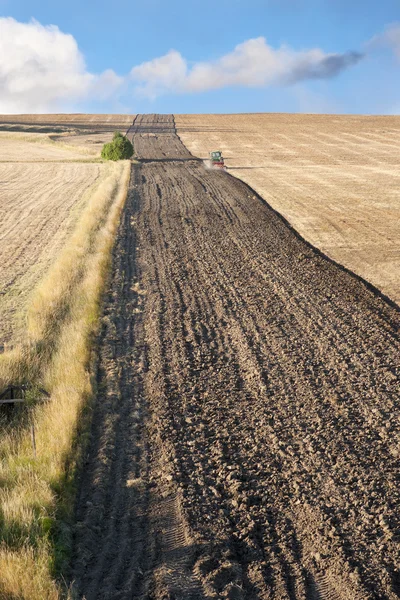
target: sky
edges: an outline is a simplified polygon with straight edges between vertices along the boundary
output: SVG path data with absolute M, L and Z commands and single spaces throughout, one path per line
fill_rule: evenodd
M 381 114 L 400 114 L 400 0 L 185 0 L 68 0 L 0 0 L 0 113 L 67 112 L 144 113 L 201 113 L 280 112 Z

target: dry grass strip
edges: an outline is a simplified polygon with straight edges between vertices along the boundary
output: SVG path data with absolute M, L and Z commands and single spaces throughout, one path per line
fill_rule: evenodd
M 129 184 L 130 162 L 126 161 L 110 165 L 110 175 L 89 201 L 68 244 L 48 274 L 38 286 L 28 311 L 28 343 L 0 357 L 0 389 L 10 383 L 29 381 L 48 389 L 52 398 L 44 404 L 36 404 L 34 398 L 15 422 L 4 423 L 0 443 L 0 599 L 53 600 L 63 597 L 65 591 L 55 582 L 54 575 L 62 570 L 68 557 L 71 539 L 68 523 L 72 513 L 74 494 L 74 475 L 87 422 L 93 389 L 90 373 L 92 342 L 97 326 L 102 293 L 109 269 L 112 245 Z M 36 433 L 37 459 L 33 455 L 29 426 L 34 421 Z

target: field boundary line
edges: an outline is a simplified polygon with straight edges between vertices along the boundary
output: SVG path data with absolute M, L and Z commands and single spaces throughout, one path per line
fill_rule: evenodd
M 325 259 L 330 263 L 334 265 L 360 282 L 372 293 L 383 300 L 393 308 L 399 312 L 400 312 L 400 306 L 393 300 L 372 283 L 346 266 L 332 258 L 310 242 L 294 227 L 286 217 L 275 208 L 253 188 L 244 180 L 229 172 L 229 169 L 225 174 L 233 178 L 242 182 L 254 196 L 258 199 L 279 217 L 279 218 L 298 239 L 305 243 L 307 247 L 318 255 Z M 185 144 L 182 140 L 175 126 L 176 134 L 182 143 L 188 150 L 192 154 Z M 174 121 L 175 124 L 175 115 L 173 115 Z

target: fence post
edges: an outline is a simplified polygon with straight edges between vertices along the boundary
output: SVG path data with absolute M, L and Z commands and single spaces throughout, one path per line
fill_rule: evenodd
M 31 427 L 31 434 L 33 453 L 35 460 L 37 456 L 36 450 L 36 446 L 35 431 L 34 423 L 32 420 Z

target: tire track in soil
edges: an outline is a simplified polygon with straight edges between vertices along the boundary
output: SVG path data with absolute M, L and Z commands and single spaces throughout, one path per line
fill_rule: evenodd
M 92 441 L 78 499 L 75 553 L 73 572 L 78 598 L 202 598 L 318 600 L 395 599 L 400 597 L 398 488 L 400 444 L 398 390 L 399 312 L 350 274 L 337 267 L 307 245 L 248 186 L 224 173 L 205 170 L 201 162 L 191 155 L 175 133 L 173 115 L 138 115 L 129 132 L 142 163 L 132 167 L 131 189 L 114 250 L 113 275 L 103 321 L 98 372 L 99 392 L 93 415 Z

